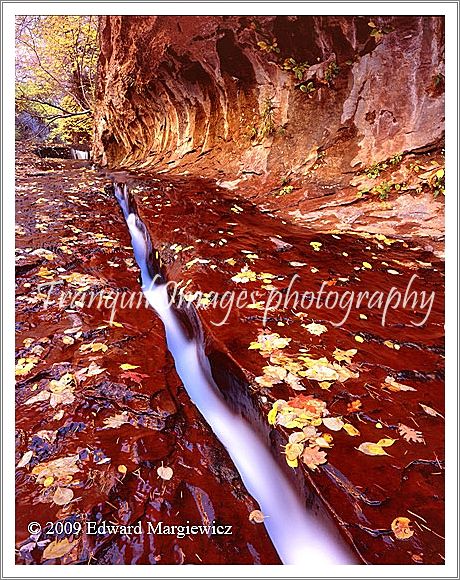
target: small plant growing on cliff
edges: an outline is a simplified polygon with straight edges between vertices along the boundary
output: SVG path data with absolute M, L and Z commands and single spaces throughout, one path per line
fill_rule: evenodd
M 444 75 L 441 73 L 439 73 L 434 76 L 433 77 L 433 83 L 436 88 L 441 86 L 444 85 Z
M 316 89 L 312 81 L 310 81 L 306 84 L 301 84 L 299 87 L 300 90 L 305 93 L 309 94 L 313 93 Z
M 397 153 L 387 160 L 386 161 L 378 162 L 373 164 L 364 171 L 367 177 L 371 179 L 375 179 L 381 175 L 379 174 L 390 166 L 388 165 L 394 166 L 398 165 L 402 159 L 402 153 Z
M 247 136 L 250 140 L 255 139 L 258 135 L 258 130 L 256 126 L 254 125 L 248 125 L 247 128 Z
M 335 61 L 331 63 L 330 63 L 327 68 L 325 72 L 324 78 L 327 83 L 328 84 L 329 84 L 339 75 L 340 69 L 336 62 Z
M 271 42 L 271 43 L 263 41 L 259 41 L 257 44 L 260 49 L 265 52 L 270 53 L 274 52 L 275 53 L 280 53 L 280 50 L 277 43 L 277 39 L 275 37 Z
M 379 43 L 383 36 L 389 33 L 393 30 L 391 27 L 380 26 L 376 25 L 373 21 L 369 21 L 367 25 L 371 28 L 370 35 L 370 36 L 374 37 L 376 42 Z
M 370 190 L 374 193 L 378 194 L 380 199 L 382 200 L 386 200 L 392 188 L 392 184 L 390 182 L 384 181 L 383 182 L 376 186 Z
M 442 94 L 445 88 L 445 79 L 444 75 L 440 72 L 432 76 L 430 86 L 428 87 L 428 91 L 433 97 L 438 96 Z
M 318 151 L 317 156 L 316 162 L 313 166 L 311 170 L 313 171 L 317 169 L 322 166 L 324 166 L 326 162 L 325 158 L 326 156 L 326 152 L 324 151 Z
M 292 57 L 285 59 L 285 60 L 282 66 L 283 70 L 291 71 L 298 80 L 302 80 L 305 72 L 309 67 L 308 62 L 301 62 L 297 63 Z
M 375 163 L 365 170 L 366 176 L 371 179 L 375 179 L 380 176 L 380 172 L 388 167 L 387 163 L 383 162 L 379 162 L 381 163 Z
M 432 190 L 434 198 L 436 198 L 440 195 L 445 195 L 445 172 L 444 168 L 437 164 L 426 172 L 420 175 L 420 180 L 421 178 L 423 184 L 427 185 Z
M 445 172 L 443 168 L 440 168 L 436 173 L 432 182 L 433 191 L 433 195 L 436 199 L 440 194 L 445 195 Z
M 294 187 L 291 185 L 285 185 L 274 195 L 277 197 L 279 197 L 289 194 L 293 191 Z
M 379 184 L 375 186 L 370 189 L 366 188 L 359 190 L 358 195 L 360 197 L 366 194 L 377 194 L 382 201 L 388 199 L 388 196 L 393 189 L 396 191 L 400 192 L 403 184 L 395 184 L 388 181 L 384 181 Z
M 261 138 L 272 135 L 275 131 L 275 127 L 274 116 L 276 107 L 272 98 L 266 98 L 263 107 L 261 115 L 261 125 L 258 133 Z

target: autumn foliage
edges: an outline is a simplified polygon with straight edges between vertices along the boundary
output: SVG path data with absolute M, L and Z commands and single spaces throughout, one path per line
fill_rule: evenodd
M 66 16 L 18 16 L 16 20 L 16 124 L 18 136 L 49 138 L 54 140 L 80 143 L 89 141 L 92 134 L 92 120 L 94 105 L 94 95 L 98 54 L 97 41 L 97 28 L 98 22 L 96 16 Z

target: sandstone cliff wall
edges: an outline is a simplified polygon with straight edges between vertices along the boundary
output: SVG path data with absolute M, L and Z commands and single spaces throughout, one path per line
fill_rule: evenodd
M 230 180 L 243 176 L 302 177 L 327 156 L 324 180 L 345 186 L 354 172 L 397 154 L 441 144 L 444 127 L 444 25 L 442 17 L 247 17 L 107 16 L 100 19 L 100 38 L 101 50 L 94 156 L 102 166 L 183 171 Z

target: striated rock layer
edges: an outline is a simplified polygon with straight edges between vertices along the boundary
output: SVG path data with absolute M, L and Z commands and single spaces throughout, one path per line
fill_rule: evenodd
M 396 155 L 441 143 L 444 126 L 443 66 L 444 38 L 443 17 L 369 17 L 257 16 L 161 17 L 101 16 L 101 37 L 100 75 L 94 151 L 96 160 L 110 167 L 176 168 L 213 177 L 235 179 L 245 175 L 307 176 L 317 160 L 327 157 L 324 178 L 330 182 L 332 174 L 341 185 L 348 184 L 352 172 Z

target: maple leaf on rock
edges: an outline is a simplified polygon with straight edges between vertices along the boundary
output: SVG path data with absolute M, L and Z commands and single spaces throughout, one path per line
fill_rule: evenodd
M 251 342 L 248 350 L 259 350 L 263 353 L 269 354 L 273 352 L 286 347 L 290 342 L 292 338 L 288 338 L 280 337 L 279 333 L 275 333 L 267 334 L 262 332 L 258 336 L 257 342 Z
M 327 455 L 325 451 L 320 450 L 319 445 L 314 447 L 306 447 L 302 454 L 302 459 L 309 469 L 313 471 L 317 469 L 319 465 L 323 464 L 327 462 Z
M 304 409 L 306 413 L 314 417 L 321 417 L 324 409 L 327 407 L 325 402 L 315 398 L 311 395 L 306 396 L 301 394 L 292 399 L 287 402 L 288 406 L 299 409 Z
M 133 381 L 138 384 L 141 384 L 143 379 L 147 378 L 151 375 L 131 371 L 127 371 L 121 374 L 120 373 L 120 378 L 125 379 L 129 379 Z
M 323 325 L 315 323 L 311 323 L 307 325 L 303 325 L 307 330 L 310 334 L 314 335 L 318 335 L 318 336 L 325 332 L 327 332 L 327 327 Z
M 362 403 L 358 398 L 347 405 L 347 412 L 350 413 L 354 413 L 358 412 L 361 408 L 362 407 Z

